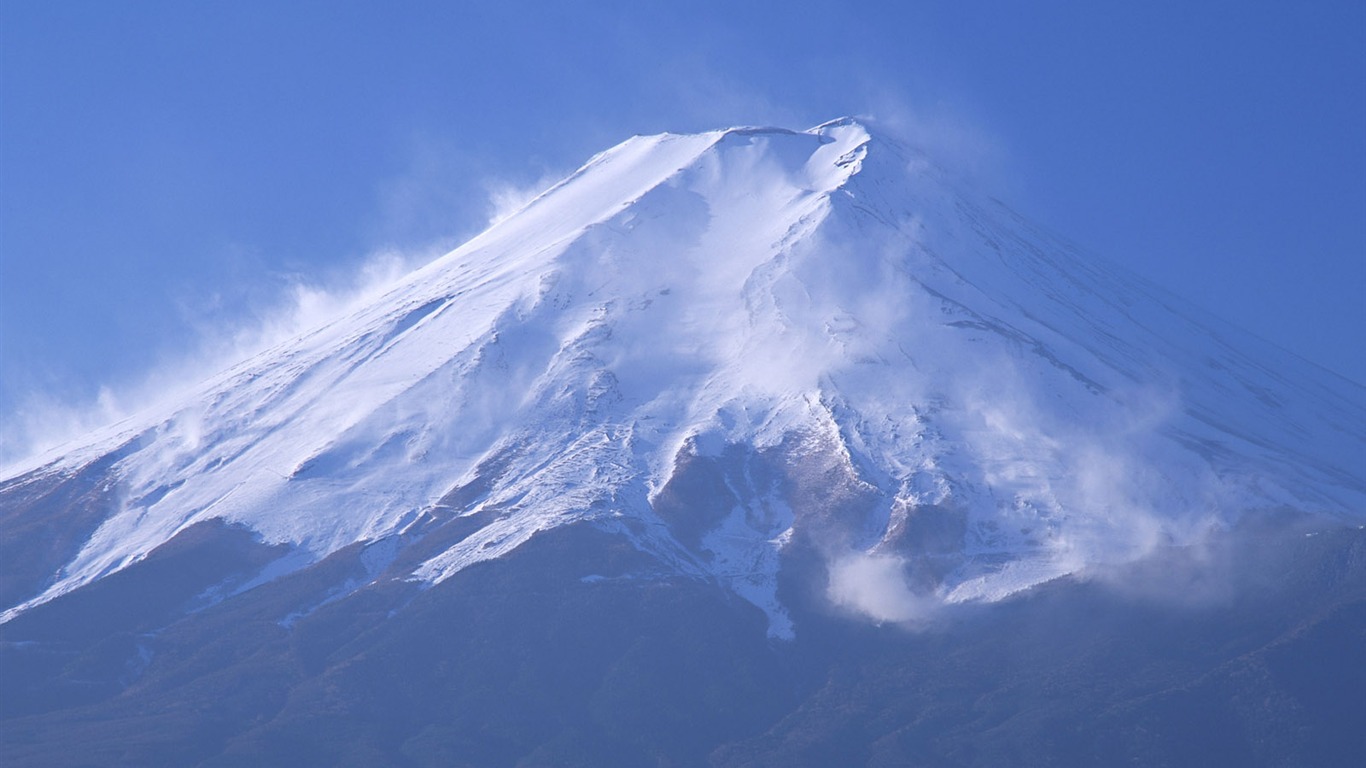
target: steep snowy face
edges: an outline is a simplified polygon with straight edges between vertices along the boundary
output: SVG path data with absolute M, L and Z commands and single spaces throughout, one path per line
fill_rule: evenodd
M 499 557 L 543 530 L 583 521 L 619 533 L 678 572 L 718 581 L 767 611 L 775 636 L 793 631 L 775 591 L 785 552 L 812 552 L 828 569 L 830 599 L 880 620 L 908 620 L 941 603 L 996 598 L 1089 565 L 1133 559 L 1160 545 L 1187 542 L 1252 510 L 1285 506 L 1343 517 L 1366 512 L 1366 401 L 1362 389 L 1238 333 L 1033 228 L 1001 206 L 958 193 L 925 158 L 844 119 L 803 132 L 751 129 L 634 138 L 600 155 L 516 214 L 403 280 L 373 304 L 224 372 L 169 413 L 147 413 L 0 483 L 0 502 L 38 484 L 64 482 L 100 461 L 105 513 L 78 552 L 7 616 L 119 570 L 197 522 L 219 517 L 294 548 L 261 579 L 296 570 L 355 542 L 365 543 L 371 576 L 437 582 L 475 562 Z M 464 532 L 430 552 L 434 533 L 459 522 Z M 429 552 L 414 565 L 402 553 L 425 539 Z

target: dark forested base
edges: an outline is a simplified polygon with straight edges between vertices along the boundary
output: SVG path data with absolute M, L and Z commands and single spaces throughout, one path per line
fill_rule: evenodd
M 1003 604 L 951 611 L 916 632 L 832 614 L 810 587 L 818 578 L 793 558 L 784 588 L 799 625 L 797 642 L 771 641 L 760 611 L 709 584 L 669 576 L 622 540 L 583 526 L 549 531 L 502 560 L 476 565 L 428 591 L 399 580 L 327 601 L 360 565 L 357 551 L 346 550 L 305 571 L 213 604 L 205 596 L 280 555 L 226 525 L 200 529 L 123 573 L 9 623 L 3 633 L 3 759 L 5 765 L 723 766 L 934 765 L 1355 765 L 1366 748 L 1366 531 L 1269 524 L 1245 528 L 1199 552 L 1180 553 L 1091 582 L 1059 581 Z

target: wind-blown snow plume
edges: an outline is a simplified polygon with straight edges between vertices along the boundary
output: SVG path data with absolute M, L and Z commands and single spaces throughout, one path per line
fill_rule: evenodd
M 37 388 L 23 397 L 14 417 L 5 422 L 0 443 L 0 467 L 30 463 L 33 458 L 129 418 L 142 411 L 172 408 L 194 392 L 207 378 L 229 366 L 343 316 L 377 299 L 382 293 L 416 265 L 439 255 L 385 250 L 371 254 L 348 276 L 325 285 L 290 276 L 275 292 L 275 298 L 245 310 L 230 323 L 197 321 L 186 317 L 196 336 L 189 351 L 169 354 L 134 380 L 100 387 L 95 398 L 87 403 L 59 398 Z

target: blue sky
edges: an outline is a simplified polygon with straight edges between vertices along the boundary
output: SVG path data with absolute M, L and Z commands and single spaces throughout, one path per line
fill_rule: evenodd
M 1366 378 L 1366 3 L 1060 3 L 601 2 L 589 3 L 255 2 L 5 2 L 0 5 L 0 425 L 41 429 L 38 411 L 90 410 L 105 387 L 105 413 L 136 407 L 138 399 L 290 311 L 292 304 L 343 290 L 385 252 L 417 262 L 473 233 L 490 214 L 490 199 L 563 172 L 632 134 L 759 123 L 805 127 L 845 113 L 896 121 L 992 193 L 1054 230 L 1263 337 L 1361 383 Z

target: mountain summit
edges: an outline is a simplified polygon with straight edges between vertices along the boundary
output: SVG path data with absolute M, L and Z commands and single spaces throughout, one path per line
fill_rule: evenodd
M 767 612 L 775 636 L 794 631 L 775 589 L 785 549 L 806 548 L 826 562 L 834 601 L 879 620 L 906 620 L 939 603 L 993 599 L 1088 566 L 1132 560 L 1158 546 L 1187 544 L 1251 511 L 1288 507 L 1347 518 L 1366 510 L 1366 402 L 1361 388 L 1225 326 L 1114 267 L 1090 258 L 997 204 L 962 195 L 925 157 L 847 118 L 804 131 L 758 128 L 633 138 L 591 159 L 585 166 L 473 240 L 403 279 L 370 305 L 263 353 L 214 378 L 169 411 L 144 414 L 36 462 L 0 485 L 8 516 L 51 515 L 50 499 L 78 495 L 87 503 L 77 528 L 9 582 L 7 618 L 125 569 L 197 523 L 213 520 L 239 525 L 287 551 L 239 589 L 307 567 L 348 546 L 362 545 L 368 574 L 345 589 L 386 578 L 434 584 L 475 563 L 499 557 L 544 531 L 581 522 L 626 538 L 668 570 L 719 582 Z
M 756 128 L 633 138 L 606 152 L 461 247 L 403 278 L 369 304 L 222 372 L 170 407 L 151 410 L 11 470 L 0 482 L 0 711 L 7 756 L 17 764 L 784 765 L 1011 763 L 1099 764 L 1124 753 L 1146 764 L 1328 763 L 1360 754 L 1360 676 L 1352 659 L 1366 614 L 1366 390 L 1230 327 L 958 187 L 926 156 L 847 118 L 802 131 Z M 1182 565 L 1238 561 L 1258 586 L 1213 610 L 1182 613 L 1101 594 L 1112 584 L 1205 589 Z M 1315 522 L 1278 530 L 1285 517 Z

